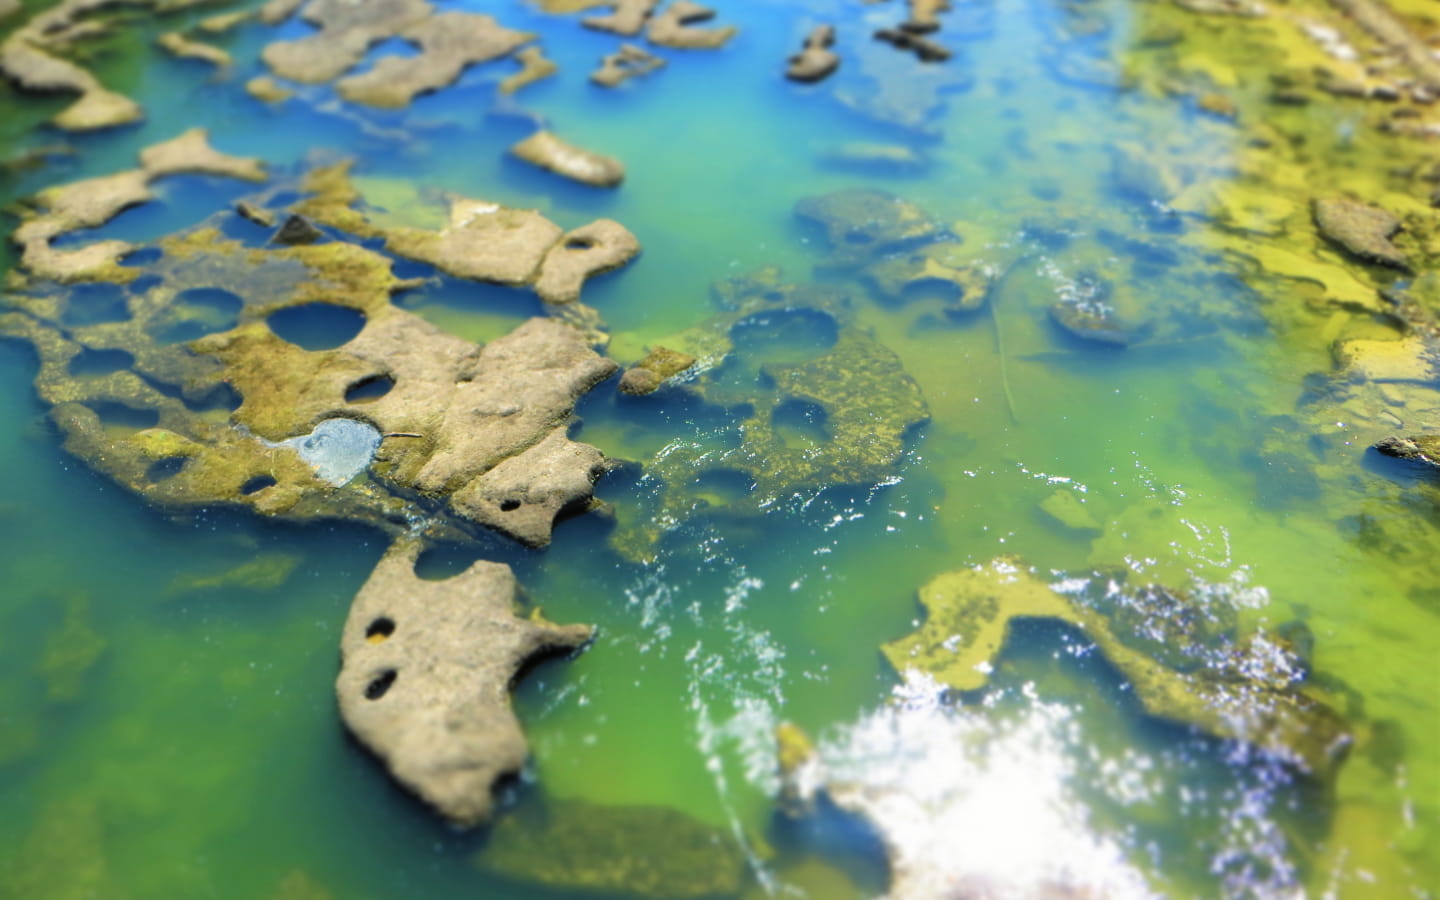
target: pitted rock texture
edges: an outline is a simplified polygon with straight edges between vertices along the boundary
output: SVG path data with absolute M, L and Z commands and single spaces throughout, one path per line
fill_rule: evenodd
M 341 716 L 355 737 L 382 760 L 394 777 L 453 824 L 468 827 L 488 822 L 493 812 L 492 786 L 497 779 L 520 772 L 529 750 L 511 706 L 509 687 L 527 663 L 539 656 L 576 650 L 593 636 L 590 625 L 553 625 L 534 611 L 526 617 L 519 616 L 519 589 L 509 566 L 480 560 L 461 574 L 444 581 L 424 581 L 414 573 L 419 545 L 401 544 L 383 558 L 354 600 L 341 637 L 342 667 L 335 683 Z
M 551 304 L 568 304 L 579 300 L 582 286 L 590 277 L 625 266 L 640 253 L 640 244 L 633 234 L 618 222 L 604 218 L 568 232 L 545 255 L 534 287 L 541 300 Z
M 340 94 L 350 101 L 378 107 L 395 108 L 406 106 L 418 95 L 435 91 L 453 83 L 468 66 L 501 58 L 534 39 L 534 35 L 503 28 L 490 16 L 456 12 L 435 14 L 407 28 L 398 35 L 421 49 L 417 57 L 386 56 L 366 72 L 341 79 L 336 86 Z
M 555 517 L 589 508 L 594 482 L 608 465 L 599 451 L 566 438 L 576 400 L 618 368 L 590 348 L 594 337 L 557 318 L 536 318 L 482 347 L 450 335 L 390 302 L 391 292 L 414 285 L 393 276 L 390 259 L 359 245 L 339 228 L 305 244 L 248 247 L 221 236 L 216 225 L 239 218 L 227 210 L 211 225 L 161 241 L 159 259 L 143 267 L 122 265 L 113 281 L 68 288 L 35 279 L 26 293 L 10 298 L 0 328 L 35 345 L 42 361 L 36 385 L 66 437 L 66 448 L 130 489 L 176 513 L 204 506 L 234 506 L 292 520 L 351 519 L 391 530 L 454 537 L 491 529 L 534 547 L 547 544 Z M 174 151 L 181 141 L 146 151 L 147 168 L 128 174 L 114 191 L 88 191 L 102 213 L 142 189 L 149 174 L 196 166 L 248 171 L 243 162 Z M 341 465 L 325 453 L 298 453 L 350 426 L 378 436 L 379 445 Z M 307 209 L 362 228 L 369 238 L 379 233 L 347 205 L 348 182 L 331 176 L 332 197 Z M 321 346 L 294 344 L 284 324 L 288 315 L 319 317 L 340 329 Z M 533 256 L 533 269 L 562 236 L 559 227 L 544 221 L 548 236 Z M 245 203 L 251 220 L 274 216 L 264 197 Z M 59 202 L 72 221 L 88 206 Z M 121 285 L 142 274 L 135 288 Z M 565 310 L 587 310 L 574 301 Z
M 52 248 L 51 240 L 73 231 L 101 226 L 126 209 L 153 200 L 150 184 L 158 178 L 180 174 L 205 174 L 258 182 L 266 179 L 264 165 L 257 160 L 226 155 L 211 148 L 204 128 L 194 128 L 171 140 L 144 149 L 140 155 L 141 168 L 45 189 L 35 197 L 40 212 L 25 219 L 11 238 L 22 247 L 22 263 L 34 276 L 64 282 L 95 280 L 125 280 L 137 273 L 118 266 L 118 259 L 133 249 L 129 243 L 116 240 L 99 241 L 70 251 Z

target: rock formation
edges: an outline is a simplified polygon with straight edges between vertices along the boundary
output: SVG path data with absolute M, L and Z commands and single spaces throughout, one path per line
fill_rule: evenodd
M 617 187 L 624 180 L 625 172 L 623 164 L 615 159 L 568 143 L 551 132 L 542 130 L 514 145 L 510 151 L 516 157 L 528 163 L 590 186 L 610 188 Z
M 492 785 L 501 777 L 519 773 L 529 749 L 510 705 L 509 688 L 522 669 L 538 656 L 575 650 L 589 640 L 593 630 L 585 625 L 556 626 L 535 612 L 519 616 L 518 587 L 508 566 L 482 561 L 444 582 L 424 581 L 413 572 L 419 545 L 401 543 L 380 562 L 354 600 L 341 637 L 342 666 L 335 685 L 343 720 L 359 741 L 376 754 L 399 781 L 455 825 L 469 827 L 489 821 L 493 812 Z

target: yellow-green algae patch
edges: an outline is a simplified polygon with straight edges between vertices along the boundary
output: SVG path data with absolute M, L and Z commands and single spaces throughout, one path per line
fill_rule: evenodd
M 918 670 L 957 690 L 972 691 L 985 687 L 1016 619 L 1049 619 L 1078 627 L 1129 682 L 1147 713 L 1193 727 L 1217 737 L 1249 743 L 1311 774 L 1328 776 L 1343 758 L 1353 740 L 1343 721 L 1324 701 L 1311 696 L 1311 687 L 1299 683 L 1298 664 L 1277 636 L 1261 633 L 1250 634 L 1222 653 L 1222 659 L 1181 672 L 1128 643 L 1110 620 L 1053 589 L 1019 561 L 1001 558 L 983 566 L 940 574 L 920 588 L 919 599 L 928 616 L 917 633 L 882 646 L 885 656 L 898 672 Z M 1187 618 L 1175 604 L 1165 604 L 1164 627 L 1176 632 L 1169 641 L 1195 639 L 1185 633 Z

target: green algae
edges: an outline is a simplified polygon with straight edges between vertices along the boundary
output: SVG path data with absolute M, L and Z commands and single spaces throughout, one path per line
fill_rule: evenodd
M 518 880 L 536 882 L 555 888 L 605 896 L 627 896 L 660 900 L 693 900 L 734 896 L 746 883 L 745 860 L 732 835 L 702 823 L 677 810 L 663 807 L 608 807 L 578 801 L 551 799 L 543 807 L 529 806 L 499 821 L 475 861 L 482 870 Z
M 278 589 L 288 581 L 303 560 L 298 554 L 277 552 L 264 554 L 240 565 L 219 572 L 178 575 L 167 588 L 167 595 L 172 596 L 197 592 L 237 588 L 253 591 L 272 591 Z
M 39 674 L 45 679 L 47 698 L 53 702 L 73 702 L 80 696 L 87 673 L 99 662 L 110 642 L 92 627 L 89 620 L 89 598 L 81 593 L 66 599 L 64 620 L 60 627 L 47 638 L 38 667 Z

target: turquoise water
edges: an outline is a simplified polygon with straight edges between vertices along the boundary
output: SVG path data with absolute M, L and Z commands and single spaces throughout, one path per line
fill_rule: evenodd
M 4 184 L 8 196 L 132 166 L 137 149 L 203 124 L 217 147 L 298 175 L 307 161 L 352 157 L 366 202 L 400 219 L 434 220 L 441 191 L 537 209 L 566 228 L 609 216 L 639 236 L 644 255 L 584 291 L 611 328 L 610 355 L 622 363 L 717 314 L 711 284 L 774 263 L 791 283 L 823 282 L 854 294 L 854 326 L 893 351 L 923 393 L 931 419 L 908 436 L 903 457 L 870 484 L 797 486 L 760 514 L 739 512 L 749 485 L 719 478 L 683 485 L 697 509 L 668 529 L 644 564 L 612 550 L 612 529 L 646 522 L 662 499 L 655 479 L 617 472 L 597 486 L 620 525 L 590 515 L 563 522 L 543 553 L 495 543 L 439 548 L 423 564 L 437 578 L 480 556 L 507 562 L 552 621 L 596 623 L 600 638 L 578 658 L 542 663 L 516 689 L 534 763 L 503 795 L 515 822 L 541 809 L 590 821 L 608 854 L 646 856 L 672 832 L 663 819 L 605 844 L 614 808 L 681 810 L 744 859 L 743 896 L 865 897 L 885 891 L 885 862 L 874 837 L 833 811 L 797 825 L 776 816 L 774 725 L 789 719 L 815 737 L 839 778 L 950 798 L 888 822 L 893 838 L 960 858 L 975 847 L 974 872 L 1020 876 L 1039 859 L 1102 864 L 1166 897 L 1429 896 L 1440 881 L 1433 833 L 1440 787 L 1437 643 L 1433 504 L 1397 471 L 1367 460 L 1368 424 L 1327 427 L 1313 374 L 1331 371 L 1323 312 L 1275 316 L 1275 301 L 1207 250 L 1209 222 L 1160 210 L 1113 175 L 1115 146 L 1146 152 L 1180 141 L 1215 172 L 1238 150 L 1234 128 L 1171 99 L 1076 82 L 1063 64 L 1131 55 L 1145 5 L 1090 3 L 1109 29 L 1058 46 L 1059 3 L 961 4 L 940 37 L 956 58 L 925 69 L 865 34 L 901 14 L 893 5 L 732 3 L 721 10 L 742 32 L 723 52 L 666 52 L 668 67 L 613 94 L 588 86 L 583 75 L 619 41 L 518 4 L 450 3 L 538 33 L 562 73 L 516 95 L 569 140 L 622 158 L 630 174 L 618 192 L 584 190 L 504 157 L 527 127 L 485 115 L 508 61 L 474 68 L 456 85 L 392 114 L 339 104 L 324 86 L 272 109 L 243 93 L 265 42 L 306 28 L 248 25 L 221 41 L 238 61 L 228 78 L 152 54 L 144 20 L 107 42 L 96 72 L 147 107 L 144 125 L 69 139 L 77 154 Z M 453 832 L 397 788 L 340 727 L 332 690 L 342 618 L 387 541 L 360 526 L 290 527 L 215 512 L 172 521 L 63 453 L 31 385 L 36 362 L 22 343 L 0 342 L 0 569 L 7 585 L 0 603 L 0 889 L 24 897 L 224 897 L 593 896 L 539 885 L 559 864 L 540 857 L 496 875 L 490 834 Z M 903 684 L 878 651 L 919 624 L 916 590 L 933 576 L 1010 553 L 1057 580 L 1099 578 L 1120 566 L 1137 582 L 1189 587 L 1253 624 L 1303 623 L 1313 637 L 1312 673 L 1337 691 L 1360 740 L 1336 778 L 1326 785 L 1143 715 L 1121 679 L 1071 630 L 1035 622 L 1015 632 L 984 694 L 943 702 Z M 980 258 L 1006 269 L 983 312 L 950 317 L 934 295 L 887 301 L 856 279 L 822 269 L 823 237 L 794 217 L 796 200 L 856 186 L 891 191 L 953 227 Z M 640 402 L 617 397 L 611 381 L 581 401 L 575 438 L 651 468 L 676 441 L 720 451 L 737 443 L 736 414 L 668 392 Z M 1049 320 L 1050 305 L 1085 286 L 1095 271 L 1155 324 L 1153 339 L 1120 352 L 1074 340 Z M 449 281 L 403 297 L 406 306 L 469 339 L 491 340 L 539 309 L 522 293 Z M 189 225 L 248 192 L 245 186 L 186 176 L 159 183 L 160 202 L 126 212 L 97 233 L 147 242 Z M 902 64 L 935 83 L 924 137 L 865 120 L 831 96 Z M 801 328 L 709 375 L 720 397 L 767 396 L 758 365 L 811 353 L 828 335 Z M 778 70 L 812 24 L 837 23 L 846 60 L 832 83 L 795 87 Z M 838 167 L 819 158 L 839 141 L 903 142 L 931 160 L 920 174 Z M 36 126 L 61 105 L 2 89 L 4 147 L 18 149 L 62 139 Z M 1098 534 L 1060 526 L 1038 506 L 1068 491 L 1099 523 Z M 1373 519 L 1411 541 L 1399 550 L 1366 537 Z M 790 423 L 795 443 L 826 439 L 803 415 Z M 1292 471 L 1261 451 L 1279 442 L 1302 461 Z M 1359 314 L 1338 326 L 1365 335 L 1380 328 Z M 223 576 L 250 564 L 248 585 Z

